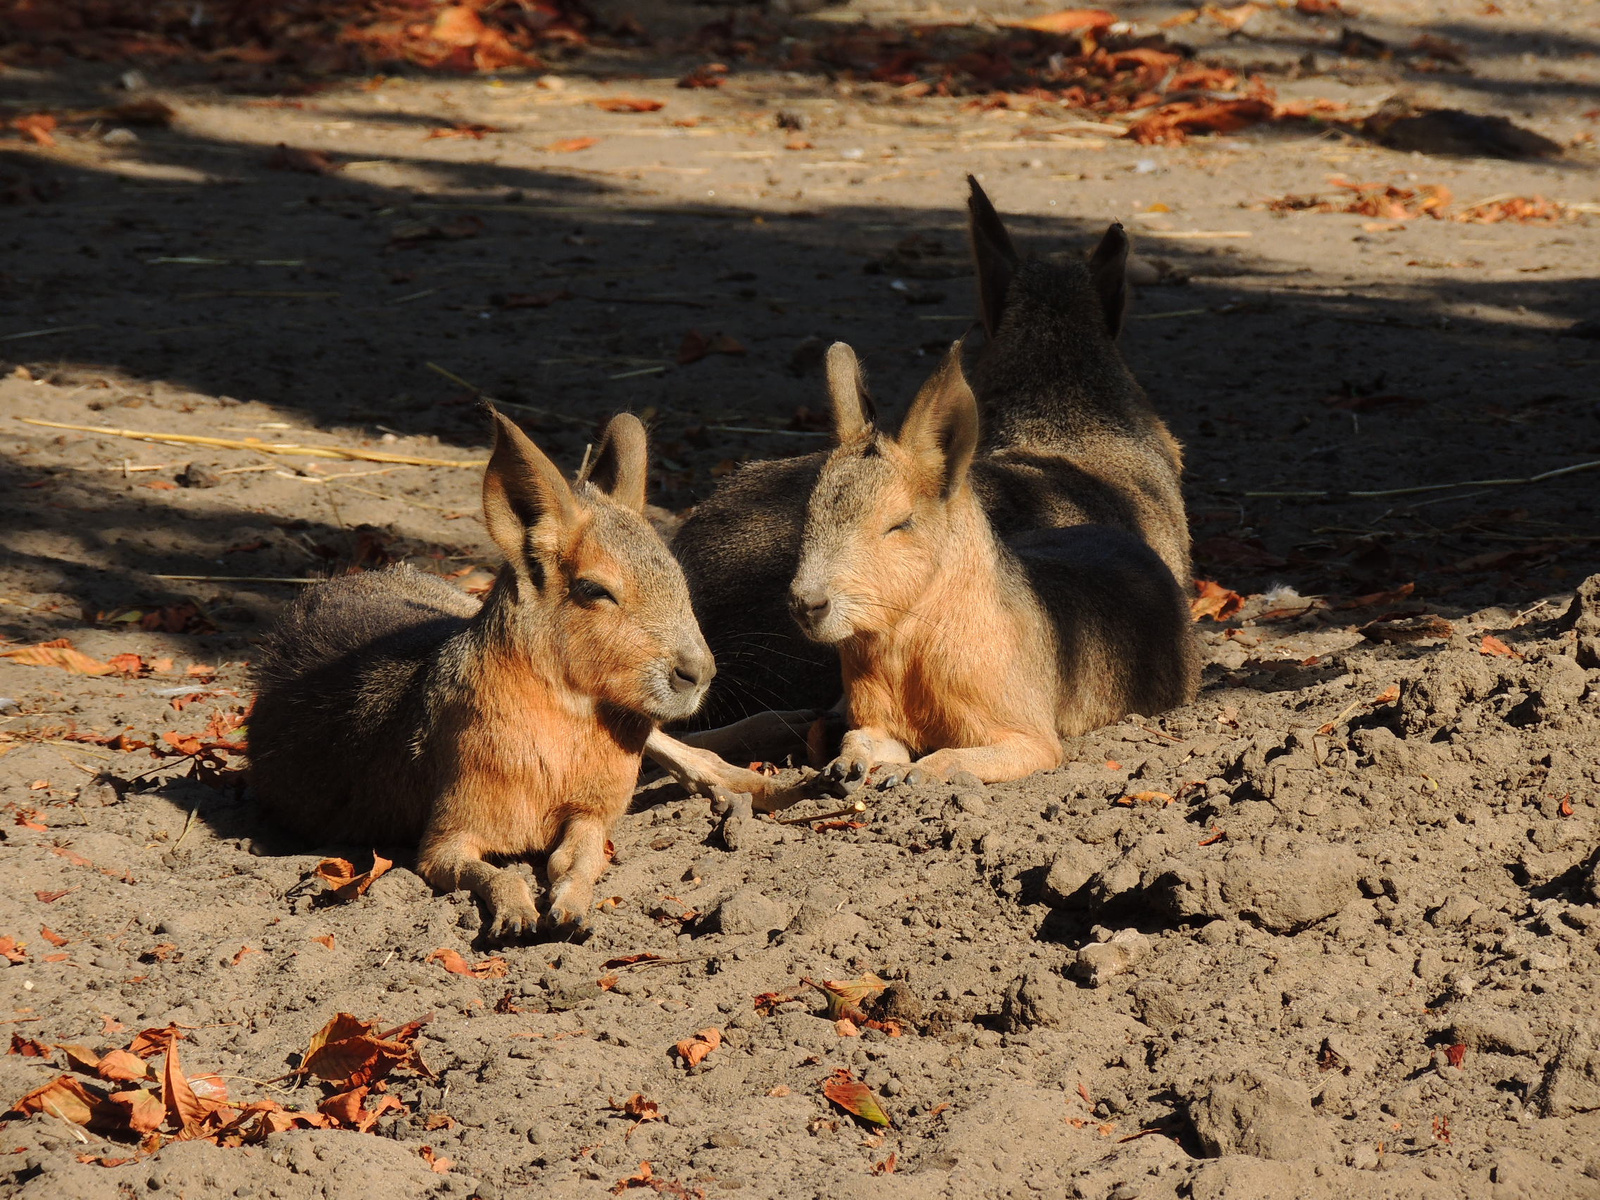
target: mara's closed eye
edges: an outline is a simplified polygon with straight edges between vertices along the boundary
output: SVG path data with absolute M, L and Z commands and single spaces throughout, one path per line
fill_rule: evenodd
M 886 530 L 886 534 L 896 532 L 909 530 L 913 523 L 913 519 L 912 515 L 908 514 L 903 519 L 892 525 Z
M 581 603 L 597 603 L 602 601 L 616 603 L 616 598 L 608 589 L 593 580 L 580 578 L 574 581 L 570 589 L 570 594 Z

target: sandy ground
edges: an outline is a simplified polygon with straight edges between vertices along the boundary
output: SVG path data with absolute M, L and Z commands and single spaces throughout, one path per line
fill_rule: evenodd
M 1600 15 L 1586 4 L 1366 4 L 1356 19 L 1268 11 L 1234 37 L 1205 19 L 1169 31 L 1208 61 L 1260 70 L 1282 98 L 1331 98 L 1369 109 L 1391 94 L 1506 117 L 1574 149 L 1547 163 L 1401 153 L 1334 129 L 1275 123 L 1177 146 L 1142 146 L 1050 117 L 785 71 L 736 71 L 719 90 L 672 86 L 706 55 L 594 51 L 535 76 L 365 78 L 298 95 L 146 66 L 147 83 L 178 115 L 172 126 L 0 145 L 0 303 L 0 652 L 62 638 L 97 662 L 137 653 L 148 673 L 91 677 L 0 657 L 0 935 L 22 946 L 0 978 L 6 1033 L 103 1052 L 150 1026 L 182 1025 L 185 1069 L 221 1075 L 233 1097 L 314 1109 L 325 1089 L 280 1078 L 338 1011 L 392 1026 L 432 1013 L 417 1042 L 434 1076 L 399 1071 L 374 1132 L 295 1131 L 241 1149 L 177 1142 L 152 1155 L 44 1114 L 0 1126 L 0 1193 L 34 1197 L 700 1194 L 708 1196 L 1600 1197 L 1599 594 L 1573 592 L 1600 568 L 1600 472 L 1415 493 L 1429 484 L 1521 479 L 1600 458 L 1596 277 Z M 649 783 L 621 827 L 590 942 L 482 948 L 475 903 L 433 893 L 399 860 L 359 901 L 330 905 L 309 874 L 327 848 L 288 844 L 254 817 L 248 795 L 117 743 L 224 730 L 248 703 L 252 637 L 306 578 L 403 559 L 476 587 L 494 560 L 476 513 L 479 472 L 144 442 L 28 421 L 397 453 L 469 464 L 486 451 L 477 389 L 502 400 L 568 468 L 609 413 L 631 408 L 653 425 L 653 503 L 681 513 L 739 461 L 817 447 L 817 339 L 852 341 L 893 410 L 973 317 L 960 205 L 975 172 L 1031 252 L 1076 252 L 1120 218 L 1147 265 L 1122 345 L 1186 450 L 1198 573 L 1250 597 L 1228 622 L 1205 622 L 1206 687 L 1195 705 L 1079 738 L 1063 769 L 995 788 L 900 787 L 851 823 L 756 823 L 727 851 L 703 802 Z M 1489 223 L 1271 209 L 1283 195 L 1336 194 L 1331 178 L 1452 191 L 1455 205 L 1536 193 L 1570 206 L 1552 223 Z M 7 111 L 121 102 L 120 65 L 0 70 Z M 893 982 L 883 1024 L 845 1037 L 806 983 L 872 973 Z M 1466 47 L 1459 71 L 1330 51 L 1344 24 L 1401 46 L 1426 32 Z M 11 1101 L 60 1074 L 61 1055 L 0 1054 L 0 1099 Z M 868 1086 L 891 1125 L 856 1122 L 821 1092 L 842 1071 Z M 1438 638 L 1387 645 L 1356 630 L 1391 614 L 1436 616 Z M 795 36 L 908 14 L 862 5 L 792 19 Z M 348 164 L 329 176 L 268 167 L 280 141 Z M 691 1069 L 672 1048 L 711 1027 L 722 1044 Z M 690 331 L 739 351 L 679 362 Z M 718 15 L 682 8 L 644 14 L 671 31 Z M 480 977 L 447 972 L 436 949 L 491 963 Z M 606 113 L 593 99 L 664 100 L 655 113 Z M 1180 8 L 1127 3 L 1118 15 L 1154 24 Z M 618 1110 L 638 1092 L 663 1118 L 640 1123 Z M 475 122 L 498 132 L 430 140 L 428 132 Z M 189 463 L 207 466 L 215 486 L 181 486 Z

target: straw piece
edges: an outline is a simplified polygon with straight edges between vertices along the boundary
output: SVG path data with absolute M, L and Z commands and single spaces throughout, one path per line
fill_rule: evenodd
M 79 431 L 98 435 L 169 444 L 187 444 L 279 455 L 293 455 L 349 460 L 380 462 L 404 465 L 473 468 L 486 466 L 486 460 L 451 460 L 393 454 L 359 448 L 271 444 L 253 440 L 225 439 L 201 436 L 116 429 L 48 421 L 31 418 L 17 418 L 22 422 L 30 425 Z

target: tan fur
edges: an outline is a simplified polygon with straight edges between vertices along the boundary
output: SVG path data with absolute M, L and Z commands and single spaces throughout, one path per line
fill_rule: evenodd
M 830 771 L 839 778 L 864 777 L 872 768 L 914 765 L 923 773 L 945 777 L 964 769 L 989 782 L 1015 778 L 1061 762 L 1061 739 L 1109 722 L 1147 699 L 1175 703 L 1193 686 L 1187 624 L 1169 571 L 1141 540 L 1129 533 L 1085 525 L 1060 535 L 1086 566 L 1110 554 L 1111 572 L 1083 570 L 1042 589 L 1026 558 L 998 539 L 972 478 L 995 468 L 974 460 L 978 434 L 976 402 L 962 375 L 958 344 L 919 394 L 896 438 L 878 432 L 851 394 L 858 379 L 841 344 L 830 353 L 828 372 L 841 443 L 823 467 L 808 512 L 801 564 L 794 581 L 792 607 L 807 635 L 838 647 L 850 730 Z M 1140 639 L 1159 643 L 1165 629 L 1174 662 L 1148 677 L 1130 661 Z M 1119 603 L 1147 606 L 1157 619 L 1143 633 L 1098 620 Z
M 609 833 L 629 802 L 655 721 L 686 718 L 698 706 L 714 671 L 676 564 L 639 514 L 644 500 L 645 434 L 635 418 L 619 417 L 610 424 L 589 473 L 575 490 L 511 422 L 496 414 L 498 436 L 484 482 L 485 524 L 507 561 L 475 614 L 442 585 L 406 571 L 323 586 L 291 613 L 262 656 L 263 687 L 252 722 L 253 782 L 263 804 L 306 833 L 362 841 L 418 840 L 418 872 L 436 888 L 473 890 L 489 909 L 492 937 L 521 935 L 540 925 L 569 930 L 587 925 Z M 548 851 L 549 900 L 542 921 L 525 880 L 487 861 Z M 335 759 L 311 739 L 314 719 L 327 722 L 330 706 L 335 736 L 348 748 Z

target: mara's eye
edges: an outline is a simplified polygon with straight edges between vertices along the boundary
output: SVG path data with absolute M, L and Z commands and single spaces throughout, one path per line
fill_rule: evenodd
M 574 581 L 570 589 L 570 594 L 581 603 L 590 604 L 601 602 L 617 603 L 615 597 L 607 588 L 592 580 L 580 578 Z
M 909 514 L 901 520 L 890 526 L 886 533 L 891 533 L 909 530 L 912 526 L 913 522 L 913 517 Z

